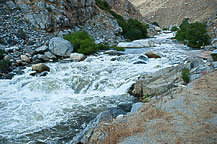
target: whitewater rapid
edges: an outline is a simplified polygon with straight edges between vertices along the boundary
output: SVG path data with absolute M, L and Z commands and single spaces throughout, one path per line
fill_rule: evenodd
M 107 55 L 102 52 L 96 55 L 87 57 L 87 59 L 81 62 L 67 62 L 47 63 L 51 70 L 46 77 L 33 77 L 29 75 L 32 72 L 31 67 L 26 67 L 24 75 L 17 75 L 11 80 L 0 80 L 0 143 L 35 143 L 39 142 L 50 143 L 66 143 L 72 139 L 75 134 L 79 132 L 86 123 L 95 117 L 98 113 L 103 111 L 110 107 L 114 107 L 123 102 L 132 102 L 135 98 L 126 93 L 129 88 L 137 79 L 141 75 L 147 73 L 156 71 L 162 68 L 169 67 L 182 62 L 187 58 L 189 49 L 183 45 L 177 44 L 168 39 L 173 34 L 162 34 L 156 38 L 152 38 L 156 45 L 156 47 L 150 48 L 130 49 L 126 49 L 125 55 L 119 56 L 113 56 Z M 145 64 L 133 64 L 140 59 L 140 56 L 145 56 L 144 53 L 151 50 L 160 54 L 163 58 L 155 59 L 148 59 Z

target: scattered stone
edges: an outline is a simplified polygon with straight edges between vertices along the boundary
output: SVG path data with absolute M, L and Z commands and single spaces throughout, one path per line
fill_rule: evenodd
M 39 59 L 43 61 L 48 61 L 49 59 L 46 55 L 38 54 L 38 59 Z
M 22 61 L 29 63 L 31 62 L 30 58 L 29 57 L 25 55 L 21 55 L 20 57 Z
M 46 56 L 50 59 L 57 59 L 57 57 L 55 55 L 48 51 L 48 52 L 43 53 L 46 55 L 44 56 Z
M 8 52 L 13 52 L 14 50 L 18 50 L 20 49 L 16 46 L 12 46 L 14 47 L 6 48 L 5 51 Z
M 58 56 L 62 56 L 66 57 L 70 56 L 70 53 L 73 52 L 73 48 L 72 44 L 68 41 L 64 39 L 59 37 L 54 37 L 56 38 L 52 38 L 49 43 L 49 50 L 54 54 Z
M 160 56 L 151 51 L 144 54 L 149 58 L 162 58 Z
M 82 54 L 76 53 L 71 53 L 70 56 L 70 60 L 75 61 L 77 62 L 82 61 L 86 59 L 86 56 Z
M 50 69 L 47 65 L 46 65 L 42 63 L 38 64 L 36 64 L 32 66 L 32 70 L 37 72 L 38 73 L 45 72 L 43 71 L 48 71 L 49 73 Z
M 0 44 L 0 50 L 5 50 L 6 47 L 4 45 Z
M 37 53 L 43 53 L 48 50 L 48 47 L 46 46 L 42 46 L 38 48 L 35 50 Z
M 33 48 L 28 47 L 24 50 L 25 52 L 26 53 L 27 53 L 31 55 L 32 55 L 36 52 L 35 51 L 31 49 Z

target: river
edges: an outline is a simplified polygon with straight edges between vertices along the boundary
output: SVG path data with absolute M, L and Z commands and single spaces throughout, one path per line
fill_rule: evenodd
M 43 77 L 33 77 L 29 75 L 32 72 L 30 67 L 26 67 L 24 75 L 17 75 L 11 80 L 0 80 L 0 143 L 30 143 L 67 143 L 71 141 L 75 135 L 77 133 L 92 119 L 100 112 L 124 102 L 131 102 L 135 100 L 135 98 L 127 94 L 129 87 L 137 80 L 138 76 L 180 63 L 182 63 L 188 56 L 189 48 L 183 45 L 174 43 L 172 40 L 166 38 L 172 37 L 172 33 L 168 34 L 162 34 L 152 39 L 156 45 L 156 47 L 150 48 L 126 49 L 125 55 L 119 56 L 111 56 L 101 53 L 93 56 L 89 56 L 85 61 L 79 62 L 67 62 L 47 63 L 51 70 L 47 76 Z M 141 55 L 150 50 L 158 53 L 163 57 L 158 59 L 148 59 L 146 64 L 132 64 L 139 60 Z

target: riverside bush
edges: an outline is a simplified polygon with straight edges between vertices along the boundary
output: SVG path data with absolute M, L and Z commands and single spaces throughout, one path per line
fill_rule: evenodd
M 123 30 L 122 35 L 126 38 L 132 41 L 133 40 L 145 38 L 147 37 L 147 29 L 148 27 L 137 20 L 135 19 L 129 19 L 128 21 L 124 20 L 122 16 L 117 14 L 113 11 L 110 8 L 108 3 L 104 0 L 96 0 L 96 5 L 100 8 L 110 13 L 117 21 L 119 26 L 122 27 Z
M 190 81 L 190 70 L 188 68 L 184 68 L 182 71 L 181 75 L 183 80 L 185 83 L 189 83 Z
M 178 31 L 180 29 L 176 26 L 173 26 L 171 29 L 171 31 Z
M 4 55 L 5 51 L 0 49 L 0 59 L 3 59 L 4 57 Z
M 156 22 L 152 22 L 152 25 L 154 25 L 159 27 L 159 24 Z
M 75 32 L 71 34 L 63 36 L 65 37 L 63 38 L 71 42 L 74 48 L 74 51 L 80 53 L 87 55 L 95 53 L 99 51 L 99 46 L 96 44 L 95 43 L 94 39 L 90 37 L 88 33 L 84 31 L 83 32 L 79 31 L 80 32 Z
M 69 41 L 70 41 L 74 48 L 74 51 L 82 54 L 87 55 L 95 53 L 99 51 L 99 50 L 103 50 L 116 49 L 118 52 L 119 50 L 124 51 L 123 47 L 122 49 L 117 49 L 116 48 L 116 46 L 112 46 L 112 47 L 106 44 L 96 44 L 94 39 L 90 37 L 88 33 L 84 31 L 79 31 L 77 32 L 72 33 L 67 35 L 66 36 L 65 34 L 63 38 Z
M 11 64 L 9 60 L 1 60 L 0 63 L 0 72 L 8 72 L 10 70 L 10 66 Z
M 178 30 L 176 35 L 175 38 L 176 39 L 182 42 L 188 46 L 194 48 L 200 48 L 202 46 L 209 45 L 210 43 L 210 38 L 208 34 L 207 33 L 207 25 L 197 22 L 193 23 L 189 23 L 188 20 L 189 19 L 184 19 L 182 23 L 179 27 L 180 29 Z
M 214 55 L 214 54 L 211 55 L 213 59 L 213 61 L 217 61 L 217 54 Z

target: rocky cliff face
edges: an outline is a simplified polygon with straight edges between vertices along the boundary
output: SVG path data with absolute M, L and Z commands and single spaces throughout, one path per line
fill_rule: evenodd
M 31 1 L 27 0 L 15 0 L 16 3 L 24 14 L 25 19 L 27 20 L 33 25 L 38 28 L 43 29 L 47 31 L 53 31 L 60 28 L 71 28 L 75 26 L 83 23 L 89 19 L 96 14 L 97 10 L 95 6 L 95 0 L 85 0 L 87 1 L 81 0 L 55 0 L 57 1 L 51 0 L 47 1 L 35 0 Z
M 215 0 L 164 0 L 137 0 L 130 0 L 140 11 L 142 14 L 147 20 L 154 21 L 158 22 L 161 26 L 167 26 L 179 24 L 181 23 L 183 19 L 187 17 L 190 18 L 190 21 L 201 21 L 199 22 L 205 21 L 210 17 L 217 8 L 217 1 Z

